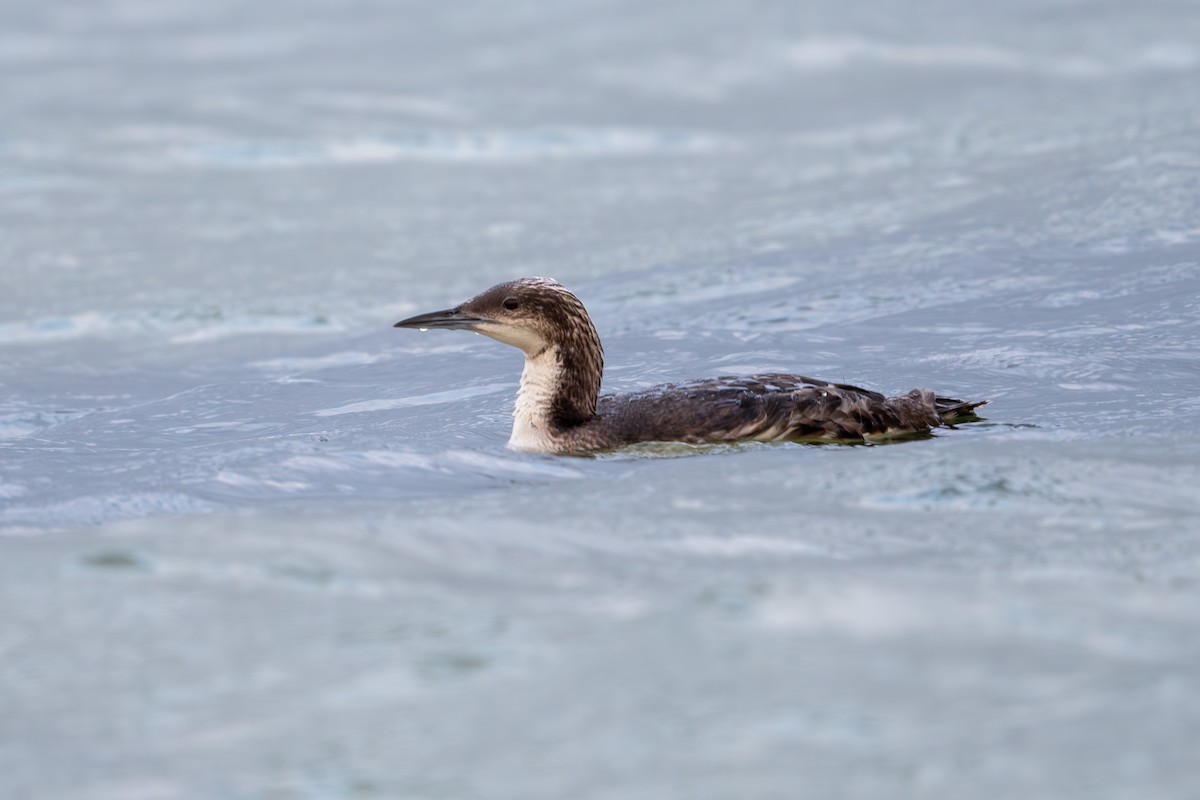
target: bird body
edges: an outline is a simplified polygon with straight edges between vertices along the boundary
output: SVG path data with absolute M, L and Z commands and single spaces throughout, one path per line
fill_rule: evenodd
M 629 393 L 600 395 L 604 351 L 588 314 L 577 297 L 550 278 L 525 278 L 498 285 L 452 309 L 420 315 L 396 323 L 396 327 L 468 329 L 522 349 L 525 357 L 509 446 L 518 450 L 555 453 L 585 453 L 653 441 L 674 441 L 698 444 L 746 441 L 830 441 L 857 442 L 922 433 L 973 417 L 973 410 L 988 401 L 958 401 L 921 388 L 893 397 L 857 387 L 796 375 L 775 373 L 746 376 L 727 376 L 655 386 Z

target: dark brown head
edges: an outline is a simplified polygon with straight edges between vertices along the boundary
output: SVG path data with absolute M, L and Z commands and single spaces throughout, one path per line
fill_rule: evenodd
M 561 424 L 576 424 L 593 416 L 603 368 L 603 355 L 601 343 L 589 316 L 579 299 L 554 279 L 540 277 L 530 277 L 499 284 L 451 309 L 419 315 L 396 323 L 395 327 L 464 329 L 477 332 L 522 350 L 531 361 L 553 356 L 559 370 L 561 385 L 555 400 L 554 415 Z

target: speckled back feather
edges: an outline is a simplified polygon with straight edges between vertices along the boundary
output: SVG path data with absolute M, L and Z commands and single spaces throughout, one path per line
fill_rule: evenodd
M 904 395 L 890 398 L 871 390 L 789 374 L 763 374 L 748 376 L 725 376 L 676 384 L 666 384 L 627 394 L 601 396 L 594 420 L 561 433 L 567 450 L 587 450 L 658 440 L 697 443 L 743 441 L 858 441 L 925 431 L 970 414 L 981 402 L 968 403 L 935 395 L 930 389 L 915 389 Z

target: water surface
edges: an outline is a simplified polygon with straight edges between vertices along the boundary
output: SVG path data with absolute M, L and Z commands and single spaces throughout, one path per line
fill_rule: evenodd
M 1180 4 L 1022 3 L 966 8 L 958 4 L 638 4 L 609 0 L 578 5 L 433 6 L 102 2 L 73 10 L 11 6 L 0 13 L 0 278 L 0 789 L 18 798 L 1195 797 L 1199 714 L 1200 486 L 1200 15 Z M 956 396 L 991 398 L 983 422 L 888 446 L 649 447 L 587 459 L 517 454 L 505 449 L 521 354 L 478 336 L 392 330 L 395 319 L 455 303 L 498 281 L 532 273 L 558 277 L 588 304 L 607 347 L 606 391 L 720 373 L 794 371 L 897 393 L 923 384 Z

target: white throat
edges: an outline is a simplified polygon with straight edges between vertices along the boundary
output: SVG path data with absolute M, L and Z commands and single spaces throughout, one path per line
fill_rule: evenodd
M 513 412 L 514 422 L 508 445 L 512 449 L 526 451 L 545 451 L 550 449 L 552 432 L 551 423 L 551 412 L 552 402 L 562 380 L 561 367 L 555 347 L 547 347 L 534 357 L 527 353 Z

